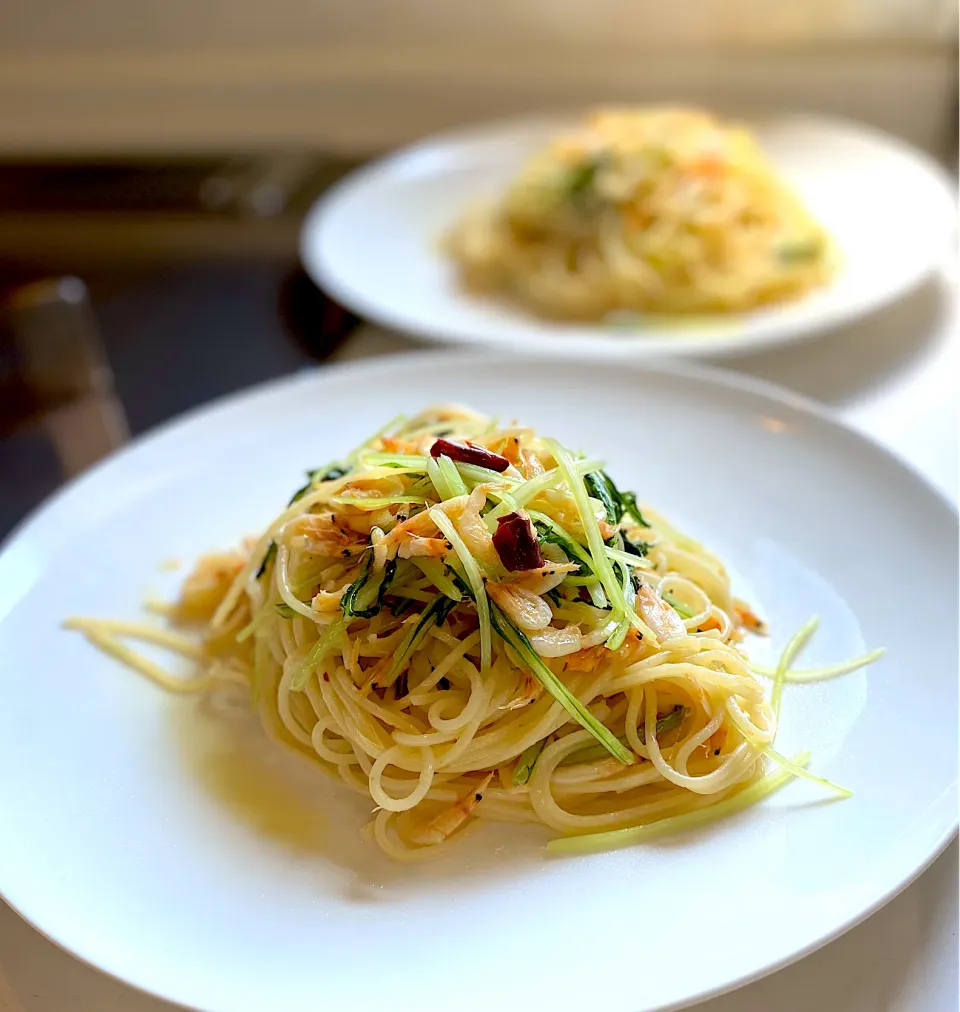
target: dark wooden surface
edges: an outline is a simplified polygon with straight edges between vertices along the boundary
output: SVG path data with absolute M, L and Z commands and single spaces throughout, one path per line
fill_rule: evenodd
M 184 411 L 228 393 L 322 362 L 357 325 L 356 319 L 328 301 L 304 275 L 294 260 L 286 263 L 262 262 L 204 264 L 126 273 L 121 265 L 111 272 L 86 277 L 107 358 L 131 434 L 135 436 Z M 41 428 L 27 425 L 0 437 L 0 536 L 4 535 L 29 511 L 58 487 L 62 480 L 58 455 Z

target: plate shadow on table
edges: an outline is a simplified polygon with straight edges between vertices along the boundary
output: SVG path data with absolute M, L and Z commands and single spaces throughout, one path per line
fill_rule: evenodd
M 943 279 L 936 277 L 928 280 L 901 299 L 854 322 L 789 346 L 765 352 L 718 360 L 718 365 L 744 372 L 780 385 L 833 407 L 838 407 L 884 384 L 908 368 L 911 362 L 923 357 L 935 339 L 937 323 L 947 315 L 952 295 Z

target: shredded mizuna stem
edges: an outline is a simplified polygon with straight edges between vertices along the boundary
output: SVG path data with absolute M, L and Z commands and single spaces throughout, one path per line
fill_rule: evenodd
M 460 590 L 446 573 L 444 563 L 437 559 L 422 557 L 415 557 L 410 560 L 425 575 L 432 585 L 453 601 L 458 602 L 462 600 L 462 594 Z
M 473 484 L 483 484 L 500 487 L 496 490 L 498 494 L 505 494 L 517 485 L 516 481 L 503 474 L 475 464 L 471 464 L 460 461 L 455 461 L 455 466 L 462 477 Z
M 777 720 L 779 720 L 780 704 L 786 675 L 794 660 L 801 652 L 819 626 L 819 620 L 818 616 L 813 616 L 786 644 L 774 673 L 771 701 Z
M 542 685 L 584 729 L 590 732 L 614 758 L 627 765 L 635 763 L 635 755 L 611 731 L 602 724 L 567 687 L 536 652 L 523 632 L 516 626 L 494 605 L 492 609 L 492 619 L 500 635 L 516 652 Z
M 449 457 L 441 455 L 437 460 L 438 467 L 452 493 L 451 498 L 461 495 L 467 495 L 468 491 L 467 487 L 456 465 Z
M 815 775 L 793 761 L 783 756 L 771 747 L 764 748 L 764 753 L 793 775 L 828 789 L 843 797 L 851 797 L 853 792 L 827 779 Z
M 436 491 L 437 495 L 441 501 L 446 501 L 455 497 L 456 494 L 448 482 L 447 477 L 441 469 L 438 460 L 431 457 L 427 459 L 426 472 Z
M 514 505 L 508 507 L 504 504 L 495 508 L 491 513 L 495 516 L 501 516 L 513 509 L 524 506 L 542 492 L 558 487 L 564 480 L 559 468 L 555 468 L 515 486 L 512 492 L 512 496 Z M 603 462 L 595 460 L 580 460 L 575 462 L 576 473 L 583 474 L 603 466 Z
M 352 619 L 348 617 L 344 617 L 326 628 L 316 643 L 312 647 L 291 679 L 290 687 L 291 691 L 301 691 L 306 684 L 312 671 L 323 661 L 326 655 L 334 646 L 337 640 L 347 629 Z
M 623 644 L 630 627 L 629 614 L 624 614 L 617 624 L 614 630 L 606 640 L 606 646 L 611 650 L 618 650 Z M 620 565 L 622 577 L 622 590 L 628 613 L 635 613 L 634 609 L 635 597 L 628 569 L 624 566 Z
M 613 608 L 618 613 L 618 621 L 624 617 L 641 632 L 651 646 L 659 646 L 656 636 L 628 604 L 621 586 L 606 555 L 606 548 L 596 518 L 591 510 L 583 480 L 570 453 L 554 440 L 545 440 L 558 465 L 560 471 L 577 506 L 590 549 L 591 567 L 598 577 Z
M 365 441 L 348 454 L 346 461 L 352 465 L 364 454 L 364 451 L 392 429 L 401 427 L 406 423 L 407 419 L 405 415 L 401 413 L 391 419 L 377 430 Z
M 371 452 L 363 454 L 358 463 L 366 466 L 385 466 L 398 469 L 397 474 L 406 471 L 413 473 L 425 471 L 427 457 L 422 455 L 413 455 Z
M 668 604 L 684 619 L 692 618 L 695 612 L 677 597 L 668 591 L 661 594 L 664 601 Z
M 645 825 L 606 832 L 561 838 L 550 841 L 546 846 L 549 853 L 588 853 L 641 842 L 661 835 L 688 830 L 737 813 L 749 807 L 783 787 L 794 778 L 795 774 L 788 769 L 781 769 L 764 777 L 760 780 L 727 799 L 693 811 L 670 817 Z M 800 753 L 790 761 L 794 767 L 803 767 L 809 760 L 809 753 Z
M 480 632 L 481 658 L 481 671 L 489 670 L 492 660 L 492 632 L 490 618 L 490 607 L 482 575 L 478 564 L 457 531 L 449 517 L 440 508 L 434 507 L 429 510 L 430 517 L 451 544 L 464 569 L 464 574 L 472 592 L 477 610 Z
M 885 655 L 885 648 L 878 648 L 850 661 L 822 667 L 809 669 L 791 669 L 784 674 L 783 681 L 787 684 L 810 684 L 825 681 L 845 675 L 870 665 Z M 762 677 L 771 678 L 775 677 L 777 668 L 750 664 L 751 670 Z
M 535 766 L 536 762 L 548 739 L 544 738 L 535 742 L 526 749 L 519 757 L 512 776 L 512 786 L 517 787 L 525 785 L 529 780 Z
M 379 509 L 396 504 L 425 504 L 427 500 L 421 496 L 413 496 L 405 495 L 381 497 L 343 496 L 333 496 L 329 501 L 336 505 L 347 505 L 362 509 Z
M 655 568 L 652 562 L 645 558 L 635 555 L 614 548 L 606 547 L 606 556 L 612 561 L 619 562 L 629 567 L 645 569 L 650 569 Z

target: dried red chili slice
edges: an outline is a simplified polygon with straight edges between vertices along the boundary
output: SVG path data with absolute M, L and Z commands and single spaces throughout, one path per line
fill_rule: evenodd
M 530 519 L 518 513 L 514 512 L 498 519 L 498 529 L 493 535 L 494 546 L 507 571 L 515 571 L 537 569 L 544 566 L 545 562 Z
M 504 457 L 483 448 L 468 444 L 458 444 L 439 437 L 430 448 L 430 453 L 432 457 L 446 456 L 455 461 L 476 465 L 499 473 L 504 471 L 510 466 L 510 462 Z

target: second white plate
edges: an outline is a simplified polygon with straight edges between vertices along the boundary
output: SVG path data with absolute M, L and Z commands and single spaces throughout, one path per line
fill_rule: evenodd
M 634 329 L 545 321 L 497 300 L 465 293 L 438 247 L 438 238 L 475 199 L 498 196 L 527 157 L 573 118 L 548 116 L 467 129 L 425 140 L 354 173 L 324 197 L 305 219 L 300 256 L 315 281 L 342 303 L 379 324 L 434 341 L 491 345 L 515 350 L 610 360 L 667 355 L 729 355 L 791 342 L 856 318 L 902 295 L 925 277 L 947 250 L 955 216 L 953 196 L 944 174 L 930 159 L 896 139 L 855 124 L 809 116 L 750 121 L 765 151 L 830 233 L 841 253 L 842 267 L 831 286 L 796 303 L 743 314 L 650 320 Z

